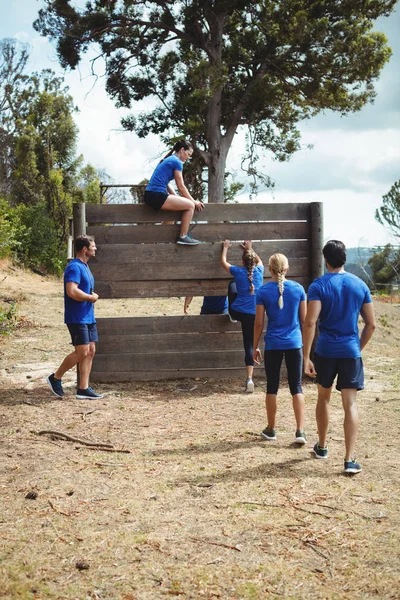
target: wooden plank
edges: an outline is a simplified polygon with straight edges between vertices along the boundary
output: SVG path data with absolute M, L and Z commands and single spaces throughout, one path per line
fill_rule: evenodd
M 122 298 L 141 298 L 164 297 L 162 298 L 174 297 L 216 295 L 226 295 L 228 279 L 223 278 L 221 279 L 200 280 L 152 281 L 128 282 L 114 282 L 100 281 L 96 280 L 95 289 L 101 299 Z M 309 284 L 309 277 L 290 277 L 305 287 Z
M 226 239 L 241 241 L 245 239 L 260 240 L 288 240 L 309 239 L 310 231 L 309 223 L 301 221 L 300 222 L 236 223 L 199 223 L 191 226 L 191 234 L 201 241 L 210 243 L 221 242 Z M 94 236 L 97 244 L 130 244 L 175 243 L 180 229 L 179 225 L 158 225 L 144 224 L 146 225 L 108 226 L 91 226 L 87 228 L 88 235 Z M 198 245 L 191 248 L 184 246 L 185 251 L 195 252 Z
M 150 281 L 167 280 L 171 282 L 175 280 L 189 280 L 222 279 L 220 278 L 232 279 L 232 276 L 223 270 L 219 262 L 200 262 L 196 261 L 191 264 L 174 263 L 168 264 L 161 263 L 157 264 L 152 263 L 132 264 L 94 264 L 90 266 L 95 279 L 100 278 L 110 283 L 118 281 Z M 291 259 L 290 272 L 293 277 L 307 277 L 309 272 L 309 263 L 308 259 Z
M 242 330 L 233 332 L 209 332 L 200 334 L 196 333 L 173 333 L 162 335 L 147 334 L 139 335 L 115 335 L 112 333 L 104 335 L 99 335 L 99 342 L 97 343 L 96 352 L 99 355 L 110 354 L 131 354 L 136 352 L 141 348 L 145 348 L 145 354 L 153 353 L 166 352 L 179 348 L 195 348 L 198 352 L 202 351 L 212 352 L 222 350 L 243 350 Z
M 171 316 L 119 317 L 97 318 L 97 329 L 100 337 L 104 335 L 112 335 L 116 336 L 127 335 L 146 335 L 155 334 L 160 335 L 179 332 L 182 333 L 191 333 L 195 332 L 199 334 L 211 332 L 237 332 L 241 331 L 241 326 L 239 323 L 235 324 L 230 321 L 227 315 L 175 315 Z
M 207 379 L 236 379 L 235 384 L 238 390 L 243 389 L 243 379 L 245 375 L 245 368 L 242 366 L 224 369 L 211 369 L 167 370 L 159 370 L 161 369 L 127 372 L 97 371 L 91 371 L 91 382 L 105 383 L 106 382 L 114 383 L 121 382 L 174 380 L 185 379 L 190 379 L 192 385 L 196 385 L 198 377 L 200 386 Z M 264 389 L 262 380 L 265 379 L 265 372 L 263 367 L 255 367 L 253 374 L 253 379 L 260 379 L 260 389 Z
M 111 355 L 107 354 L 97 355 L 95 359 L 93 369 L 97 371 L 122 372 L 138 370 L 156 370 L 160 369 L 164 370 L 177 369 L 205 369 L 235 367 L 241 366 L 244 370 L 244 350 L 229 350 L 225 349 L 222 351 L 210 352 L 186 351 L 162 353 L 151 352 L 150 354 L 138 353 Z
M 206 204 L 203 211 L 194 213 L 193 221 L 228 221 L 295 220 L 310 220 L 310 203 L 253 203 L 219 204 Z M 88 223 L 124 223 L 159 222 L 163 220 L 180 220 L 182 212 L 162 211 L 155 211 L 146 205 L 128 204 L 119 205 L 113 204 L 86 204 L 86 219 Z
M 184 263 L 193 264 L 193 254 L 184 247 L 177 244 L 165 244 L 161 243 L 151 244 L 118 244 L 102 244 L 97 248 L 96 257 L 90 260 L 90 266 L 97 264 L 104 265 L 118 263 L 118 265 L 136 263 Z M 265 263 L 273 253 L 280 252 L 287 256 L 292 265 L 292 259 L 309 258 L 309 242 L 305 240 L 295 240 L 283 241 L 279 240 L 267 242 L 254 242 L 253 247 Z M 222 249 L 222 243 L 202 243 L 196 247 L 196 262 L 210 262 L 219 263 Z M 229 262 L 233 264 L 240 264 L 243 249 L 239 243 L 233 243 L 228 253 Z

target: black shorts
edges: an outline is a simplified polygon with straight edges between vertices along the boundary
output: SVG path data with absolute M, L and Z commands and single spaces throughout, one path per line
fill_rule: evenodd
M 83 345 L 87 345 L 93 342 L 98 342 L 98 335 L 97 330 L 96 323 L 88 324 L 77 324 L 67 324 L 70 333 L 73 346 Z
M 158 192 L 150 191 L 146 190 L 144 194 L 144 203 L 151 207 L 155 210 L 160 210 L 164 204 L 169 195 L 167 192 Z
M 333 384 L 334 380 L 337 374 L 337 380 L 336 389 L 339 391 L 343 389 L 355 389 L 360 390 L 364 389 L 364 375 L 363 362 L 361 357 L 357 358 L 329 358 L 321 356 L 315 353 L 314 358 L 314 364 L 317 375 L 316 380 L 318 384 L 325 388 L 331 388 Z

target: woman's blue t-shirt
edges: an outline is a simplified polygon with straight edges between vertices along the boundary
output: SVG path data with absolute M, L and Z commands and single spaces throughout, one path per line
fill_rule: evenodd
M 358 317 L 363 304 L 372 302 L 370 291 L 366 284 L 357 276 L 344 271 L 337 273 L 327 273 L 313 282 L 310 286 L 308 292 L 308 301 L 321 301 L 321 311 L 319 317 L 319 334 L 316 346 L 316 353 L 327 358 L 357 358 L 361 357 L 360 343 L 358 327 Z
M 69 297 L 66 292 L 66 283 L 71 282 L 78 283 L 78 288 L 89 295 L 94 290 L 94 278 L 87 264 L 76 258 L 71 261 L 67 266 L 64 272 L 64 304 L 65 308 L 64 315 L 64 322 L 67 324 L 91 324 L 96 322 L 94 315 L 94 303 L 87 301 L 77 301 Z
M 160 192 L 167 192 L 167 185 L 174 177 L 174 171 L 183 171 L 183 162 L 174 154 L 161 161 L 154 171 L 146 188 L 147 191 Z
M 231 307 L 238 312 L 250 314 L 255 314 L 256 310 L 256 296 L 257 290 L 261 287 L 263 280 L 264 267 L 261 264 L 256 266 L 253 271 L 253 278 L 252 282 L 254 286 L 254 293 L 250 295 L 250 283 L 246 267 L 231 265 L 230 270 L 231 275 L 233 276 L 236 284 L 237 292 L 237 297 L 232 304 Z
M 263 305 L 268 319 L 266 333 L 264 338 L 265 342 L 265 350 L 282 350 L 297 349 L 302 347 L 302 338 L 299 314 L 300 303 L 306 300 L 306 296 L 304 288 L 297 282 L 290 280 L 284 280 L 283 299 L 284 304 L 281 310 L 278 305 L 279 293 L 278 283 L 271 281 L 265 284 L 258 290 L 256 300 L 257 306 Z

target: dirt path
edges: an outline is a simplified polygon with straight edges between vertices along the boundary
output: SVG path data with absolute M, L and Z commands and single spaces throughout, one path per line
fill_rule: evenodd
M 30 274 L 4 265 L 0 269 L 0 298 L 18 300 L 21 323 L 14 336 L 0 340 L 0 599 L 65 599 L 154 600 L 167 597 L 220 599 L 394 599 L 399 597 L 399 459 L 396 452 L 400 421 L 400 306 L 377 302 L 378 329 L 365 354 L 366 390 L 360 394 L 360 436 L 357 453 L 364 470 L 356 479 L 342 476 L 343 445 L 342 412 L 339 393 L 333 394 L 328 461 L 315 461 L 309 452 L 315 440 L 315 385 L 305 384 L 308 446 L 300 449 L 293 446 L 294 421 L 286 387 L 281 391 L 278 419 L 278 440 L 271 443 L 261 441 L 259 434 L 265 423 L 263 387 L 258 385 L 253 396 L 242 393 L 242 380 L 213 381 L 191 380 L 130 384 L 104 385 L 105 398 L 96 402 L 75 400 L 73 373 L 66 380 L 67 398 L 62 402 L 51 396 L 42 378 L 52 371 L 69 349 L 67 332 L 62 323 L 62 289 L 59 281 Z M 167 301 L 128 301 L 98 302 L 97 315 L 182 314 L 182 301 L 175 299 Z M 109 452 L 36 432 L 47 430 L 59 431 L 79 440 L 106 443 L 123 452 Z M 193 302 L 192 314 L 198 311 L 200 299 Z

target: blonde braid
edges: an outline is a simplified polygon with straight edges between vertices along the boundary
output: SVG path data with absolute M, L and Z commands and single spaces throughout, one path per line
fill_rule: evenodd
M 288 267 L 288 261 L 285 255 L 277 253 L 270 257 L 269 262 L 269 267 L 272 272 L 277 276 L 278 280 L 279 297 L 278 301 L 278 305 L 281 310 L 284 306 L 283 295 L 284 289 L 285 271 Z
M 284 305 L 283 297 L 284 285 L 284 276 L 282 271 L 277 272 L 278 280 L 278 284 L 279 294 L 278 305 L 280 309 L 282 309 Z

